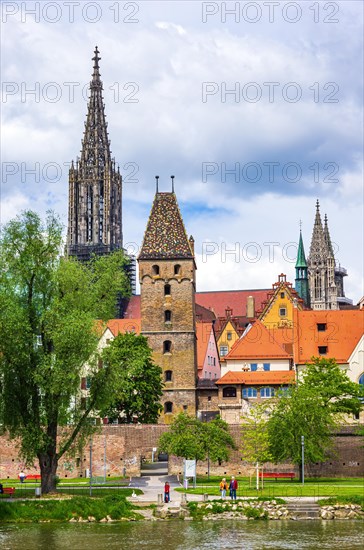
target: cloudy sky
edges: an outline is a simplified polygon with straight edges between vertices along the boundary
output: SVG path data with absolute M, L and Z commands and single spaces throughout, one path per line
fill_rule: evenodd
M 100 63 L 111 149 L 124 177 L 123 221 L 124 243 L 134 253 L 140 245 L 155 191 L 155 174 L 160 176 L 160 190 L 170 191 L 170 174 L 175 175 L 175 188 L 188 233 L 195 237 L 198 268 L 197 290 L 256 288 L 269 288 L 282 271 L 292 283 L 300 221 L 308 256 L 317 197 L 321 205 L 321 215 L 327 213 L 337 261 L 347 268 L 346 295 L 356 302 L 362 297 L 363 237 L 363 108 L 362 104 L 363 28 L 363 3 L 359 1 L 239 2 L 150 2 L 79 2 L 2 2 L 2 157 L 1 224 L 28 208 L 44 213 L 49 209 L 55 210 L 67 226 L 68 166 L 79 154 L 87 107 L 87 89 L 92 71 L 93 50 L 97 43 L 102 58 Z

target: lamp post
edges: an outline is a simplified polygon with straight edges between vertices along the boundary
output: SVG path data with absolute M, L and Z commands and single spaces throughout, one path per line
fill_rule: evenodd
M 301 436 L 301 454 L 302 472 L 302 484 L 304 484 L 304 444 L 305 446 L 304 440 L 304 436 Z
M 90 496 L 92 496 L 92 437 L 90 437 L 90 466 L 89 470 L 90 480 Z

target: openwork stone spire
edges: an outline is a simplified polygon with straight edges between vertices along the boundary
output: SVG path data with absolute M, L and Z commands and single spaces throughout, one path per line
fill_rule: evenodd
M 67 249 L 69 255 L 75 256 L 82 261 L 87 261 L 92 253 L 99 254 L 105 254 L 115 249 L 122 247 L 122 180 L 119 170 L 115 165 L 115 160 L 111 158 L 110 143 L 108 136 L 106 119 L 102 93 L 103 87 L 99 67 L 100 56 L 96 45 L 93 60 L 93 72 L 90 84 L 90 95 L 81 152 L 81 158 L 76 160 L 76 165 L 72 162 L 69 174 L 69 220 Z

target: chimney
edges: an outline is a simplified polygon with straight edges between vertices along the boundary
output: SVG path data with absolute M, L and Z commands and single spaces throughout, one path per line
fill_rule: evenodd
M 252 296 L 248 296 L 247 299 L 246 310 L 246 314 L 247 318 L 254 318 L 255 316 L 255 298 Z
M 233 311 L 228 305 L 225 311 L 226 317 L 228 319 L 232 317 L 232 313 Z

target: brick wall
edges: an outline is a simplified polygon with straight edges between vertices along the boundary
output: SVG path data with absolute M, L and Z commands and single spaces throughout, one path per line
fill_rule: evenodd
M 160 435 L 169 429 L 167 425 L 125 425 L 105 426 L 100 429 L 100 433 L 93 436 L 92 446 L 93 456 L 93 475 L 102 477 L 104 470 L 104 454 L 106 441 L 106 457 L 107 475 L 120 475 L 135 476 L 140 474 L 140 460 L 142 455 L 150 460 L 153 447 L 157 447 Z M 344 427 L 335 437 L 335 449 L 332 458 L 324 463 L 310 466 L 307 470 L 308 475 L 317 475 L 331 477 L 359 477 L 364 475 L 363 438 L 355 435 L 355 429 Z M 19 459 L 16 444 L 4 435 L 0 437 L 0 478 L 15 478 L 22 468 L 28 474 L 37 473 L 39 469 L 36 460 L 33 468 L 25 468 L 24 463 Z M 63 458 L 60 462 L 58 473 L 61 477 L 73 478 L 85 475 L 85 471 L 89 466 L 90 447 L 88 443 L 84 449 L 73 458 Z M 239 451 L 233 451 L 229 463 L 223 463 L 219 465 L 210 463 L 210 475 L 248 475 L 252 468 L 241 460 Z M 177 474 L 182 471 L 182 460 L 171 456 L 169 470 L 171 474 Z M 266 469 L 270 467 L 274 470 L 285 471 L 295 470 L 290 464 L 271 465 L 267 464 Z M 241 439 L 241 427 L 234 425 L 229 428 L 239 446 Z M 207 462 L 202 462 L 197 465 L 198 473 L 203 474 L 207 473 Z

